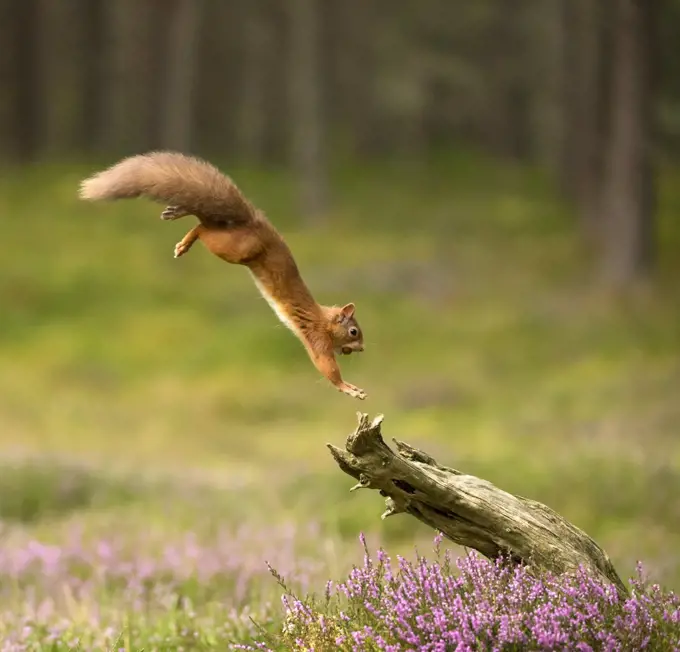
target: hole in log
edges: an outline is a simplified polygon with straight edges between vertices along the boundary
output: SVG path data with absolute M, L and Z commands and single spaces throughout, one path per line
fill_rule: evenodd
M 415 489 L 409 484 L 403 481 L 394 479 L 396 480 L 392 480 L 393 484 L 398 488 L 406 493 L 411 494 L 415 494 Z

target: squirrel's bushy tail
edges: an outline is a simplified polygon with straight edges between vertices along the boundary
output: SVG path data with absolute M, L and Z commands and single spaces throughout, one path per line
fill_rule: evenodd
M 256 218 L 256 210 L 243 195 L 231 179 L 205 160 L 175 152 L 159 151 L 129 157 L 81 182 L 79 194 L 83 200 L 111 200 L 144 197 L 170 205 L 178 206 L 203 220 L 216 221 L 248 222 Z

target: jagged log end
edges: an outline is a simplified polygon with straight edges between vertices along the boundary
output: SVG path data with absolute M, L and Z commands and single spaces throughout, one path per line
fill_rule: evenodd
M 362 456 L 373 450 L 378 450 L 382 448 L 386 448 L 381 432 L 381 425 L 384 418 L 382 415 L 378 415 L 371 421 L 368 414 L 364 413 L 357 413 L 358 421 L 358 425 L 354 432 L 347 437 L 346 444 L 346 450 L 350 453 L 358 457 Z

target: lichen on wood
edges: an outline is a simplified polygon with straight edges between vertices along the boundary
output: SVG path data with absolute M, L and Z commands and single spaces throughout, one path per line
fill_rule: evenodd
M 402 513 L 410 514 L 457 544 L 475 549 L 490 559 L 503 558 L 557 574 L 574 571 L 581 567 L 613 584 L 621 596 L 627 596 L 628 592 L 605 551 L 587 534 L 542 503 L 506 492 L 488 481 L 439 464 L 431 456 L 400 441 L 394 440 L 396 454 L 385 442 L 381 433 L 382 415 L 370 420 L 367 414 L 358 413 L 359 423 L 355 431 L 348 436 L 344 450 L 328 443 L 329 450 L 342 470 L 359 481 L 351 490 L 363 488 L 376 490 L 385 498 L 386 508 L 382 518 Z

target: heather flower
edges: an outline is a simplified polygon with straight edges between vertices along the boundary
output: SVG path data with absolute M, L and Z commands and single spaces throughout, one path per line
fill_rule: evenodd
M 526 650 L 606 650 L 612 652 L 627 650 L 680 650 L 680 599 L 674 594 L 644 580 L 638 567 L 638 577 L 631 580 L 632 594 L 623 599 L 612 586 L 580 569 L 575 572 L 558 576 L 547 573 L 536 573 L 526 566 L 518 566 L 501 559 L 492 562 L 474 553 L 452 560 L 449 552 L 440 554 L 441 535 L 435 537 L 435 558 L 432 562 L 417 554 L 415 562 L 397 556 L 396 563 L 380 548 L 372 559 L 362 534 L 361 541 L 364 551 L 363 565 L 353 567 L 343 582 L 327 586 L 324 604 L 318 604 L 313 597 L 301 599 L 288 592 L 283 601 L 286 624 L 277 642 L 287 649 L 398 650 Z
M 232 649 L 234 641 L 251 641 L 261 636 L 261 627 L 280 628 L 281 622 L 276 606 L 276 588 L 271 583 L 265 559 L 281 569 L 298 592 L 324 587 L 323 561 L 299 554 L 309 533 L 305 528 L 286 525 L 259 530 L 248 526 L 220 530 L 203 539 L 192 532 L 168 538 L 166 532 L 114 532 L 98 538 L 89 537 L 77 525 L 49 542 L 29 537 L 18 528 L 0 549 L 0 652 L 57 649 L 90 650 L 145 649 Z M 329 631 L 323 619 L 319 625 L 324 632 Z M 322 535 L 312 531 L 318 542 Z

